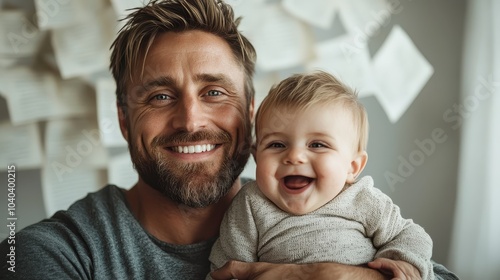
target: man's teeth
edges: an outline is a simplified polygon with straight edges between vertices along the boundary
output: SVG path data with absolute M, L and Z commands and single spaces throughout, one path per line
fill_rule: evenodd
M 215 148 L 215 145 L 211 144 L 204 144 L 202 145 L 184 146 L 180 146 L 172 147 L 173 150 L 179 153 L 191 153 L 189 154 L 195 153 L 199 153 L 206 152 L 210 151 Z

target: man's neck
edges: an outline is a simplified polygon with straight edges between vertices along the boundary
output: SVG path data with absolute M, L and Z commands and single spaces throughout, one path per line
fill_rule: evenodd
M 217 236 L 219 232 L 219 227 L 224 214 L 228 208 L 233 198 L 241 187 L 239 178 L 233 186 L 227 195 L 218 202 L 205 208 L 192 208 L 185 205 L 179 204 L 167 198 L 140 180 L 133 188 L 126 192 L 126 197 L 130 210 L 139 222 L 147 231 L 158 239 L 168 243 L 184 245 L 196 243 L 208 240 Z

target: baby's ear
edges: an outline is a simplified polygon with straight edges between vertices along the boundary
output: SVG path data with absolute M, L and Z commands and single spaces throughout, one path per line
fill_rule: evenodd
M 358 175 L 361 173 L 365 166 L 367 162 L 368 156 L 366 152 L 367 151 L 359 151 L 355 156 L 351 163 L 350 169 L 347 178 L 347 183 L 352 184 L 354 183 Z

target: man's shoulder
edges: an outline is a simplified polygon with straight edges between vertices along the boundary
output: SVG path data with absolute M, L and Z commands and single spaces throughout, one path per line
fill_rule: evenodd
M 60 211 L 57 213 L 66 213 L 70 215 L 78 215 L 83 213 L 88 214 L 87 212 L 104 211 L 108 211 L 114 208 L 126 206 L 125 202 L 124 189 L 118 187 L 114 185 L 107 185 L 99 190 L 95 192 L 88 193 L 86 196 L 75 202 L 66 210 Z
M 26 269 L 23 275 L 30 278 L 44 274 L 37 270 L 43 260 L 53 274 L 54 278 L 80 278 L 84 275 L 91 275 L 94 271 L 103 271 L 101 267 L 110 263 L 111 255 L 117 254 L 108 250 L 110 246 L 117 248 L 123 240 L 120 240 L 122 229 L 133 227 L 127 213 L 122 189 L 115 186 L 109 185 L 95 192 L 88 194 L 83 198 L 75 202 L 66 210 L 58 211 L 52 216 L 29 226 L 16 233 L 15 247 L 19 266 Z M 3 251 L 8 245 L 8 240 L 4 240 L 0 246 Z M 127 240 L 135 240 L 135 238 L 127 238 Z M 96 259 L 100 263 L 95 263 Z
M 110 218 L 110 213 L 114 212 L 116 208 L 120 208 L 120 204 L 124 204 L 124 197 L 121 189 L 113 185 L 108 185 L 97 191 L 89 194 L 70 205 L 68 209 L 59 211 L 50 217 L 27 227 L 19 232 L 23 237 L 25 235 L 31 238 L 45 236 L 50 239 L 60 236 L 65 236 L 69 234 L 74 234 L 90 229 L 87 227 L 95 227 L 96 221 L 101 220 L 106 220 Z

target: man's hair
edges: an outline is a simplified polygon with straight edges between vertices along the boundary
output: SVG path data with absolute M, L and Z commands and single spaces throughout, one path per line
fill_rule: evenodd
M 256 116 L 255 129 L 257 138 L 259 128 L 265 115 L 271 113 L 277 108 L 288 108 L 298 110 L 304 110 L 314 105 L 333 104 L 339 104 L 351 112 L 354 123 L 357 127 L 359 141 L 357 147 L 358 151 L 366 150 L 368 138 L 368 123 L 367 114 L 365 109 L 358 99 L 357 92 L 330 74 L 322 71 L 315 71 L 315 72 L 304 74 L 297 74 L 290 76 L 271 88 L 268 94 L 259 107 Z M 283 115 L 282 118 L 288 117 Z
M 144 7 L 136 9 L 124 19 L 126 23 L 119 32 L 111 47 L 112 50 L 110 68 L 117 85 L 116 95 L 118 105 L 126 111 L 126 91 L 127 85 L 138 73 L 135 69 L 140 69 L 140 78 L 144 75 L 145 60 L 149 49 L 158 35 L 167 32 L 179 32 L 193 30 L 204 31 L 218 36 L 228 43 L 237 61 L 244 67 L 245 75 L 245 94 L 248 107 L 254 95 L 253 76 L 255 68 L 256 54 L 255 50 L 249 41 L 239 32 L 237 28 L 241 18 L 235 19 L 232 7 L 220 0 L 152 0 Z

